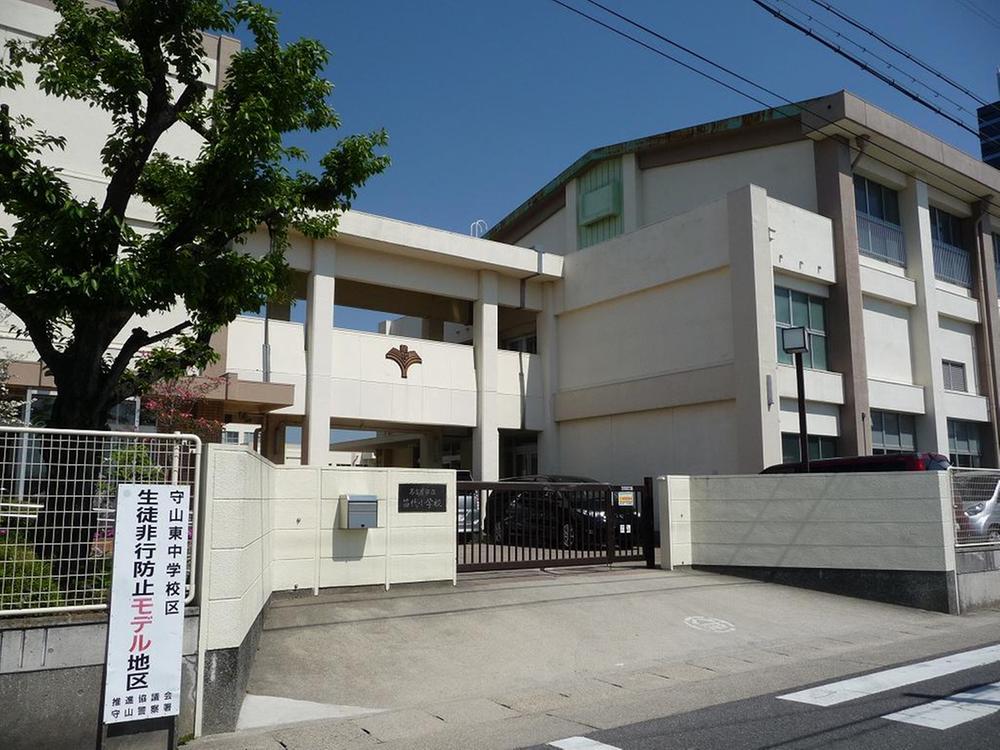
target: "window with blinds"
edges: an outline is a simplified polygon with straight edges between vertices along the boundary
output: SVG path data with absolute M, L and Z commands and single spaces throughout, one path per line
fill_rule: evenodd
M 963 392 L 968 392 L 965 365 L 964 363 L 947 360 L 942 360 L 943 368 L 944 386 L 945 390 Z

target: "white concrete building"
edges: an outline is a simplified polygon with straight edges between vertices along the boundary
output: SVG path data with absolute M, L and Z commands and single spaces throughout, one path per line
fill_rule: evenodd
M 211 400 L 213 410 L 242 436 L 258 424 L 260 451 L 277 461 L 295 458 L 284 442 L 289 429 L 301 428 L 301 462 L 322 466 L 342 460 L 330 453 L 330 429 L 367 430 L 377 436 L 336 446 L 385 465 L 466 468 L 482 480 L 546 471 L 632 483 L 651 473 L 752 472 L 797 455 L 794 371 L 777 351 L 777 328 L 807 325 L 814 346 L 806 376 L 809 435 L 815 455 L 841 455 L 910 449 L 948 453 L 959 463 L 996 465 L 1000 330 L 994 234 L 1000 226 L 1000 172 L 845 92 L 793 106 L 749 114 L 590 151 L 479 239 L 358 212 L 344 215 L 338 236 L 316 242 L 295 236 L 286 257 L 295 275 L 295 303 L 240 317 L 213 340 L 221 359 L 210 374 L 227 376 Z M 48 98 L 29 87 L 10 103 L 56 133 L 71 116 L 75 127 L 62 165 L 83 194 L 102 189 L 97 150 L 108 125 L 100 113 Z M 2 0 L 6 33 L 43 34 L 55 17 L 44 1 Z M 13 370 L 14 384 L 40 392 L 51 386 L 29 344 L 7 333 L 4 344 L 20 361 Z M 338 328 L 334 305 L 400 315 L 376 333 Z M 212 85 L 220 84 L 235 41 L 207 40 Z M 173 146 L 180 154 L 194 153 L 197 137 L 189 132 Z M 138 226 L 152 218 L 139 204 L 129 214 Z M 248 252 L 264 252 L 264 234 L 249 238 Z

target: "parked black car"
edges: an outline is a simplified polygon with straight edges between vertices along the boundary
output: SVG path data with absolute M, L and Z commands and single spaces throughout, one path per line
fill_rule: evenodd
M 811 460 L 808 466 L 808 473 L 873 472 L 916 471 L 946 471 L 951 465 L 947 456 L 935 453 L 900 453 L 898 454 L 853 456 Z M 797 462 L 769 466 L 763 470 L 761 474 L 790 473 L 806 473 L 806 464 Z
M 607 513 L 611 486 L 586 477 L 544 474 L 502 479 L 501 483 L 509 483 L 512 487 L 491 491 L 486 502 L 485 529 L 495 544 L 515 543 L 567 549 L 599 549 L 607 546 Z M 635 507 L 615 507 L 614 534 L 631 534 L 635 525 Z

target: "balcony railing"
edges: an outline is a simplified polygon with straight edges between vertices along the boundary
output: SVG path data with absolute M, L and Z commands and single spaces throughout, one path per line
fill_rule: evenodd
M 902 227 L 859 211 L 857 211 L 857 223 L 860 252 L 864 255 L 902 267 L 906 267 L 906 254 Z
M 969 252 L 964 249 L 938 240 L 933 240 L 933 251 L 935 274 L 937 279 L 969 288 L 972 284 L 971 261 Z

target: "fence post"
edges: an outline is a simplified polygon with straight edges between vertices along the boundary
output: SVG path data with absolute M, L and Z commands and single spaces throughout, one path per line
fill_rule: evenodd
M 646 567 L 651 569 L 656 567 L 655 558 L 655 539 L 654 516 L 653 477 L 646 476 L 644 480 L 640 512 L 642 535 L 642 541 Z

